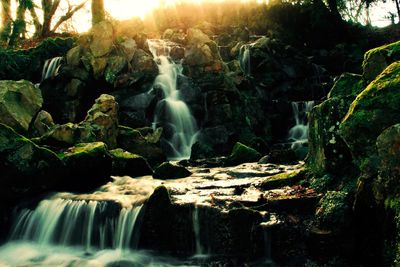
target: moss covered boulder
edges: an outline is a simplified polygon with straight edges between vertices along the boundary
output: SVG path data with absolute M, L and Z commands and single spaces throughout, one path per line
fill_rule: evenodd
M 69 190 L 79 192 L 93 190 L 102 185 L 110 181 L 110 179 L 112 168 L 112 158 L 107 150 L 107 146 L 102 142 L 95 142 L 93 143 L 84 143 L 78 144 L 64 152 L 60 154 L 60 156 L 67 167 L 69 171 L 69 178 L 65 187 Z
M 145 159 L 139 155 L 133 154 L 122 149 L 116 149 L 109 151 L 113 159 L 112 171 L 112 175 L 121 176 L 126 176 L 137 177 L 152 174 L 153 171 Z
M 190 176 L 192 173 L 184 167 L 182 166 L 174 165 L 168 162 L 164 162 L 155 169 L 153 175 L 154 178 L 163 180 L 174 179 L 184 178 Z
M 392 64 L 388 67 L 372 82 L 368 86 L 352 103 L 348 112 L 340 126 L 340 134 L 351 150 L 354 159 L 359 165 L 365 159 L 376 153 L 375 143 L 377 138 L 385 129 L 394 124 L 400 122 L 400 61 Z
M 400 41 L 394 43 L 375 48 L 367 52 L 364 57 L 363 66 L 363 78 L 367 81 L 371 81 L 375 79 L 384 69 L 392 63 L 400 59 Z
M 328 95 L 328 99 L 330 98 L 337 97 L 354 96 L 354 98 L 365 88 L 363 80 L 361 75 L 349 73 L 343 73 L 338 79 L 335 83 Z
M 315 174 L 324 174 L 325 172 L 334 173 L 342 173 L 346 171 L 347 166 L 351 166 L 351 154 L 347 146 L 339 134 L 339 126 L 342 120 L 347 113 L 350 105 L 355 98 L 351 96 L 347 96 L 343 97 L 333 97 L 314 107 L 309 116 L 309 156 L 307 159 L 307 164 Z
M 261 155 L 258 151 L 239 142 L 234 145 L 232 152 L 230 156 L 226 158 L 225 162 L 225 166 L 231 166 L 238 165 L 243 163 L 256 162 L 261 159 Z
M 62 162 L 55 153 L 45 148 L 38 146 L 28 139 L 23 136 L 18 134 L 11 128 L 3 124 L 0 124 L 0 178 L 0 198 L 9 200 L 46 192 L 59 187 L 63 175 L 64 167 Z
M 36 114 L 42 108 L 43 101 L 40 89 L 34 86 L 31 82 L 23 80 L 19 81 L 14 81 L 4 80 L 0 82 L 0 123 L 3 123 L 22 133 L 26 132 L 29 128 L 29 126 Z
M 153 134 L 149 132 L 143 132 L 143 134 L 138 130 L 133 129 L 125 126 L 119 126 L 118 130 L 117 143 L 118 147 L 119 147 L 134 154 L 137 154 L 145 158 L 149 163 L 153 167 L 165 161 L 166 160 L 166 156 L 158 144 L 159 139 L 155 137 L 158 135 L 159 130 L 156 130 Z

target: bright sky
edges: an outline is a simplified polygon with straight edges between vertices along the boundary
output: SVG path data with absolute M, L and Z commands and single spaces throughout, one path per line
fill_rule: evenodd
M 135 17 L 143 17 L 156 7 L 162 3 L 165 5 L 172 5 L 184 1 L 189 1 L 201 4 L 202 2 L 211 1 L 211 0 L 104 0 L 106 10 L 112 17 L 123 20 Z M 385 17 L 389 11 L 396 14 L 396 8 L 394 2 L 389 0 L 385 4 L 381 3 L 371 8 L 370 13 L 372 25 L 382 27 L 390 24 L 390 20 Z M 73 17 L 73 26 L 80 32 L 87 31 L 91 25 L 90 20 L 91 18 L 89 8 L 90 10 L 90 1 L 89 1 L 85 10 L 82 10 Z M 71 0 L 71 3 L 80 3 L 84 0 Z M 269 2 L 269 0 L 257 0 L 258 3 Z M 247 2 L 250 0 L 237 0 L 241 2 Z M 224 0 L 212 0 L 215 2 Z M 65 0 L 60 2 L 65 4 Z M 39 0 L 34 1 L 40 2 Z

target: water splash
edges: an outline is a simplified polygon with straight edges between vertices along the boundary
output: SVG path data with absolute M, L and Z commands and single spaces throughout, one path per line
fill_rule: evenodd
M 308 115 L 311 111 L 314 105 L 314 101 L 309 101 L 305 102 L 292 102 L 292 108 L 294 116 L 295 122 L 296 124 L 289 131 L 289 141 L 292 143 L 291 148 L 295 150 L 300 148 L 308 142 L 308 131 L 309 127 L 308 122 Z
M 154 82 L 154 87 L 158 87 L 162 89 L 164 95 L 164 99 L 158 102 L 156 108 L 153 126 L 161 125 L 169 130 L 166 132 L 165 142 L 167 146 L 166 151 L 170 159 L 185 159 L 190 157 L 191 152 L 191 148 L 196 139 L 197 127 L 195 120 L 185 102 L 181 100 L 179 91 L 177 87 L 178 76 L 182 75 L 182 64 L 174 62 L 170 56 L 171 44 L 163 40 L 147 40 L 149 48 L 158 67 L 159 73 Z
M 54 77 L 57 75 L 63 59 L 63 57 L 54 57 L 54 58 L 46 60 L 42 71 L 42 81 L 43 81 L 49 78 Z

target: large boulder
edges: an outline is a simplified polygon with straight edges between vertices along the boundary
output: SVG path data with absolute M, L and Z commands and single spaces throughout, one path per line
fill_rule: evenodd
M 367 158 L 376 153 L 375 142 L 380 133 L 388 127 L 396 123 L 400 122 L 400 61 L 392 64 L 387 68 L 372 82 L 368 86 L 352 103 L 348 112 L 340 126 L 340 134 L 351 150 L 353 157 L 360 166 L 364 158 Z
M 140 156 L 126 151 L 122 149 L 116 149 L 109 151 L 113 159 L 112 175 L 123 176 L 137 177 L 152 174 L 152 169 L 144 158 Z
M 93 190 L 111 180 L 112 162 L 112 158 L 107 149 L 107 146 L 101 142 L 96 142 L 92 143 L 82 143 L 70 148 L 61 154 L 60 155 L 68 170 L 69 178 L 64 187 L 69 190 L 77 192 L 81 192 Z
M 51 114 L 46 111 L 42 110 L 37 114 L 37 115 L 33 123 L 33 129 L 31 130 L 33 135 L 36 136 L 41 136 L 50 131 L 55 125 L 52 117 Z
M 190 176 L 192 173 L 184 167 L 182 166 L 174 165 L 168 162 L 164 162 L 155 169 L 154 172 L 153 177 L 157 179 L 167 180 L 170 179 L 175 179 L 184 178 Z
M 64 167 L 62 162 L 56 154 L 45 148 L 38 146 L 28 139 L 18 134 L 12 128 L 0 123 L 0 171 L 1 175 L 0 182 L 0 198 L 10 200 L 16 199 L 46 192 L 50 190 L 54 190 L 59 184 L 62 179 Z
M 36 114 L 42 107 L 43 101 L 40 89 L 34 86 L 31 82 L 23 80 L 19 81 L 12 81 L 4 80 L 0 82 L 0 122 L 5 124 L 13 128 L 17 131 L 22 133 L 27 131 L 32 120 Z
M 392 63 L 400 59 L 400 41 L 394 43 L 375 48 L 367 52 L 364 57 L 363 66 L 363 78 L 367 81 L 371 81 L 375 79 L 384 69 Z

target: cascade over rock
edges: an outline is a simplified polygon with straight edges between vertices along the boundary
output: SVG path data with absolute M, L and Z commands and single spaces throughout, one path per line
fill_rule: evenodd
M 31 123 L 37 112 L 41 109 L 43 102 L 42 95 L 39 88 L 35 87 L 31 82 L 22 80 L 20 81 L 10 81 L 4 80 L 0 82 L 0 122 L 9 126 L 21 133 L 27 132 Z

